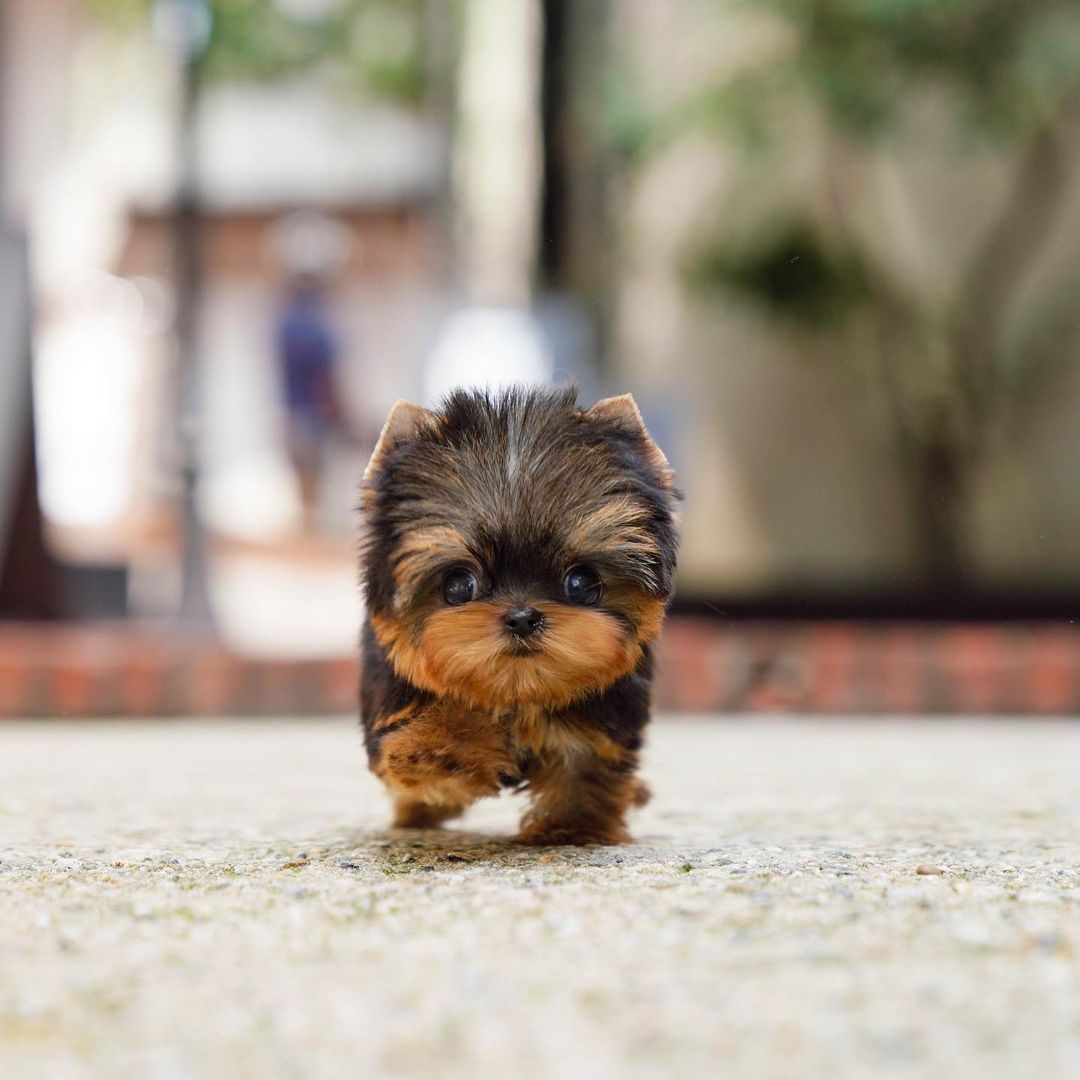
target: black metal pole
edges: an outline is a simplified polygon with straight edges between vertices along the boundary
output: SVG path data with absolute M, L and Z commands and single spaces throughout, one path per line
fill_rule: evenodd
M 45 543 L 43 519 L 39 501 L 32 391 L 32 302 L 25 233 L 22 222 L 9 221 L 8 193 L 4 168 L 8 131 L 0 126 L 0 284 L 0 381 L 12 397 L 0 401 L 0 451 L 9 456 L 8 482 L 0 488 L 0 618 L 57 618 L 63 614 L 59 570 Z M 3 77 L 9 49 L 8 22 L 10 10 L 0 3 L 0 94 L 5 88 Z M 7 120 L 9 103 L 0 96 L 0 125 Z
M 615 239 L 611 214 L 615 198 L 610 151 L 602 134 L 606 71 L 611 51 L 612 18 L 610 0 L 591 0 L 587 3 L 575 3 L 571 0 L 542 0 L 543 35 L 541 79 L 541 114 L 543 181 L 539 219 L 538 284 L 544 290 L 572 295 L 588 312 L 597 335 L 597 360 L 602 366 L 613 323 Z
M 538 269 L 539 283 L 542 288 L 552 290 L 566 287 L 570 216 L 571 167 L 568 158 L 570 134 L 568 130 L 569 57 L 570 15 L 567 0 L 543 0 L 541 5 L 542 33 L 540 107 L 541 125 L 542 181 L 539 222 Z
M 173 223 L 173 251 L 176 297 L 175 328 L 176 371 L 176 431 L 181 479 L 182 586 L 179 615 L 185 623 L 203 626 L 212 625 L 208 592 L 206 540 L 197 505 L 201 432 L 199 318 L 202 283 L 201 214 L 197 181 L 196 135 L 201 66 L 197 55 L 187 54 L 182 64 L 179 128 L 181 173 Z

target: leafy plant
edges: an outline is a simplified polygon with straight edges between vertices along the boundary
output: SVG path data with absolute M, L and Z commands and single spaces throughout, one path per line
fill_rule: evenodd
M 322 65 L 342 71 L 349 82 L 370 93 L 407 104 L 417 104 L 424 91 L 421 31 L 421 0 L 340 0 L 336 3 L 316 5 L 309 15 L 301 7 L 264 0 L 207 0 L 212 23 L 206 50 L 199 69 L 207 78 L 279 80 Z M 154 0 L 82 0 L 90 13 L 107 25 L 122 29 L 146 25 L 153 15 Z
M 1080 341 L 1080 277 L 1043 283 L 1033 303 L 1023 295 L 1051 243 L 1065 226 L 1072 162 L 1067 146 L 1080 121 L 1080 8 L 1069 0 L 759 0 L 752 6 L 775 20 L 775 45 L 751 65 L 709 86 L 681 109 L 677 121 L 656 123 L 656 138 L 695 126 L 742 148 L 748 169 L 784 169 L 793 118 L 821 133 L 824 166 L 811 197 L 773 206 L 772 221 L 750 236 L 732 236 L 711 222 L 741 219 L 732 205 L 713 213 L 687 257 L 687 278 L 698 287 L 723 289 L 811 332 L 830 330 L 843 348 L 825 351 L 873 375 L 910 487 L 927 581 L 949 590 L 961 584 L 970 566 L 969 510 L 973 485 L 997 443 L 1018 433 L 1041 389 L 1076 360 Z M 965 148 L 1003 157 L 1012 175 L 1008 192 L 967 260 L 944 289 L 906 280 L 872 242 L 853 212 L 876 198 L 871 176 L 884 158 L 903 163 L 912 153 L 909 135 L 918 128 L 921 143 L 941 163 Z M 925 243 L 934 244 L 932 217 L 910 189 L 904 193 L 909 218 L 924 222 Z M 930 102 L 948 117 L 931 142 L 920 120 Z M 879 204 L 873 216 L 887 222 L 890 210 Z

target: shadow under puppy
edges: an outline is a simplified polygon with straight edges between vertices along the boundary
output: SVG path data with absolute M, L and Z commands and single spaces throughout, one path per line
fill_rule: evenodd
M 630 394 L 581 409 L 570 386 L 553 390 L 518 390 L 496 395 L 457 391 L 435 413 L 404 401 L 394 406 L 368 466 L 363 487 L 365 617 L 361 713 L 370 765 L 392 794 L 398 826 L 434 826 L 504 787 L 524 787 L 532 799 L 517 839 L 536 844 L 618 843 L 628 840 L 626 810 L 647 800 L 649 791 L 634 775 L 650 709 L 651 643 L 659 632 L 672 585 L 678 543 L 673 472 L 647 431 Z

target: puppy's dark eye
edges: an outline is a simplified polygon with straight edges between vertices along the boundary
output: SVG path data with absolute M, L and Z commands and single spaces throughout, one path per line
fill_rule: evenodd
M 460 568 L 449 572 L 444 580 L 442 592 L 444 600 L 448 605 L 455 606 L 467 603 L 476 599 L 479 592 L 479 585 L 476 575 L 468 569 Z
M 567 599 L 572 602 L 584 605 L 595 605 L 600 601 L 603 591 L 601 582 L 597 574 L 588 567 L 579 566 L 571 569 L 567 574 L 564 581 L 564 588 Z

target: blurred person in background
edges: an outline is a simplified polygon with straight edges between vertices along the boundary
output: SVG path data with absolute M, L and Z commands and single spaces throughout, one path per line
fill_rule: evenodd
M 291 281 L 281 304 L 275 329 L 275 343 L 285 407 L 287 448 L 299 485 L 305 528 L 310 528 L 316 513 L 321 472 L 325 451 L 330 442 L 348 434 L 337 390 L 336 371 L 340 350 L 324 297 L 324 283 L 315 275 L 301 275 Z

